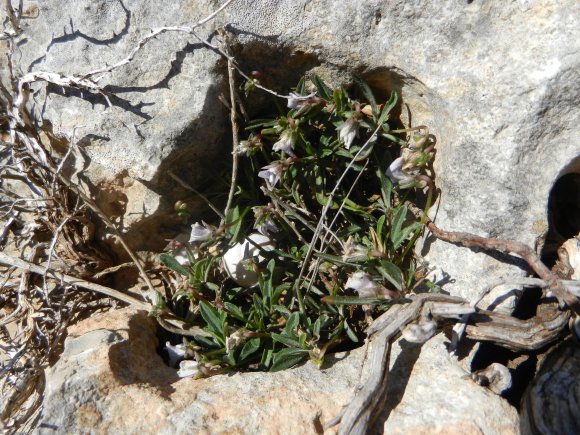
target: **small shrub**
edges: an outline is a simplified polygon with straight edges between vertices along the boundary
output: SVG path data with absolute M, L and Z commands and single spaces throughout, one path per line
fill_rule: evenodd
M 179 347 L 182 357 L 193 359 L 194 370 L 185 370 L 186 375 L 209 375 L 232 369 L 282 370 L 308 359 L 321 366 L 326 353 L 343 342 L 360 342 L 370 321 L 415 286 L 417 265 L 411 249 L 422 229 L 422 222 L 410 217 L 404 204 L 405 196 L 415 188 L 432 188 L 427 168 L 433 156 L 432 138 L 425 127 L 393 131 L 390 116 L 398 102 L 395 91 L 384 104 L 378 105 L 369 87 L 360 79 L 354 79 L 365 100 L 353 100 L 342 86 L 333 90 L 315 75 L 311 81 L 315 92 L 307 95 L 304 78 L 289 96 L 287 112 L 274 104 L 271 118 L 251 120 L 246 126 L 247 138 L 239 144 L 239 174 L 234 199 L 221 224 L 194 223 L 189 243 L 181 245 L 181 251 L 161 255 L 161 262 L 185 278 L 182 288 L 167 301 L 161 301 L 157 310 L 171 310 L 189 324 L 197 326 L 200 333 Z M 175 209 L 183 214 L 182 203 Z

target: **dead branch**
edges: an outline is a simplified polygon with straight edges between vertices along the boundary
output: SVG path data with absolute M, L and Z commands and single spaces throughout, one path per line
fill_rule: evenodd
M 233 61 L 228 57 L 228 77 L 230 97 L 230 119 L 232 131 L 232 168 L 231 183 L 225 208 L 223 213 L 226 218 L 233 200 L 237 184 L 239 154 L 238 153 L 239 143 L 237 119 L 237 114 L 236 110 L 237 104 L 235 80 L 235 71 Z M 220 33 L 224 39 L 225 51 L 229 56 L 230 53 L 229 46 L 227 37 L 223 29 Z M 226 223 L 224 217 L 222 224 Z
M 520 320 L 505 314 L 482 311 L 471 314 L 469 322 L 466 328 L 466 334 L 469 339 L 480 341 L 488 341 L 514 351 L 533 351 L 543 348 L 557 340 L 567 328 L 571 313 L 567 310 L 563 311 L 559 310 L 557 304 L 553 304 L 541 314 L 527 320 Z
M 562 284 L 558 276 L 545 265 L 536 254 L 532 248 L 518 241 L 481 237 L 470 233 L 445 231 L 439 228 L 425 215 L 425 224 L 431 233 L 439 239 L 458 245 L 470 248 L 478 248 L 486 250 L 492 250 L 507 254 L 513 253 L 525 260 L 533 271 L 548 284 L 549 288 L 561 303 L 567 304 L 576 314 L 580 314 L 580 300 L 569 292 Z M 424 217 L 424 211 L 420 209 L 408 201 L 407 206 L 416 217 Z
M 557 304 L 550 304 L 539 315 L 527 320 L 520 320 L 504 314 L 477 309 L 475 305 L 461 298 L 440 294 L 427 293 L 414 296 L 411 302 L 392 309 L 384 313 L 373 322 L 367 330 L 369 345 L 367 350 L 368 356 L 363 367 L 360 384 L 355 391 L 355 396 L 341 414 L 329 422 L 327 428 L 341 421 L 339 434 L 366 434 L 380 409 L 378 405 L 384 401 L 384 393 L 388 385 L 389 350 L 392 343 L 407 326 L 422 319 L 430 319 L 438 321 L 452 321 L 469 316 L 466 334 L 469 339 L 480 341 L 490 341 L 511 350 L 520 351 L 537 350 L 555 342 L 566 330 L 571 314 L 569 310 L 561 311 Z M 539 279 L 539 286 L 550 286 L 544 281 Z

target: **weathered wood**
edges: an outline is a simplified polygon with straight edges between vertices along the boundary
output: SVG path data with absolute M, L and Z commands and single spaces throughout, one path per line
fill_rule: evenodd
M 580 411 L 579 407 L 580 401 L 580 346 L 572 340 L 568 340 L 549 354 L 539 372 L 524 395 L 521 416 L 521 428 L 523 434 L 580 434 Z
M 466 333 L 468 338 L 478 341 L 490 341 L 505 348 L 516 351 L 528 351 L 537 350 L 555 342 L 564 333 L 571 315 L 569 311 L 560 311 L 555 303 L 541 315 L 525 320 L 520 320 L 505 314 L 480 311 L 471 315 L 470 322 L 467 326 Z

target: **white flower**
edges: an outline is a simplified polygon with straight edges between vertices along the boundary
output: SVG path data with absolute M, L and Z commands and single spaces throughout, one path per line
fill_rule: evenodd
M 288 100 L 287 107 L 291 109 L 295 109 L 301 106 L 300 102 L 304 100 L 300 98 L 302 97 L 294 93 L 290 93 L 289 96 Z
M 339 138 L 344 144 L 346 149 L 349 149 L 353 142 L 357 134 L 359 123 L 353 116 L 341 124 L 339 131 Z
M 196 243 L 203 242 L 209 240 L 212 236 L 212 231 L 206 227 L 196 222 L 195 224 L 191 225 L 192 229 L 189 241 L 189 243 Z
M 315 93 L 308 95 L 304 96 L 293 93 L 290 93 L 288 98 L 287 107 L 293 109 L 301 108 L 309 104 L 316 104 L 322 101 L 319 97 L 315 97 Z
M 283 165 L 279 162 L 275 162 L 262 168 L 262 170 L 258 173 L 258 177 L 265 179 L 268 189 L 271 190 L 273 189 L 280 179 L 283 172 Z
M 171 342 L 166 342 L 165 349 L 167 351 L 169 359 L 169 365 L 174 368 L 178 363 L 186 357 L 186 349 L 183 344 L 179 344 L 174 346 L 169 343 Z
M 403 167 L 405 163 L 404 158 L 401 156 L 393 161 L 387 170 L 386 174 L 391 180 L 395 184 L 399 184 L 403 186 L 411 184 L 415 182 L 415 177 L 404 172 Z
M 199 370 L 199 366 L 197 362 L 193 360 L 185 360 L 181 361 L 177 375 L 182 378 L 185 377 L 192 377 L 190 376 L 197 377 L 203 373 Z
M 345 285 L 346 288 L 350 288 L 356 291 L 360 297 L 374 297 L 381 295 L 391 298 L 395 297 L 397 294 L 395 291 L 389 290 L 379 283 L 375 282 L 369 274 L 358 270 L 357 272 L 350 276 Z
M 273 146 L 273 151 L 280 151 L 292 157 L 296 157 L 292 150 L 296 139 L 296 135 L 289 129 L 282 131 L 280 138 Z
M 264 257 L 260 255 L 260 250 L 270 251 L 274 249 L 273 241 L 268 237 L 258 233 L 252 233 L 242 242 L 235 245 L 226 252 L 223 257 L 223 264 L 225 269 L 228 274 L 238 285 L 248 288 L 258 284 L 258 275 L 249 265 L 253 262 L 257 263 L 264 261 Z

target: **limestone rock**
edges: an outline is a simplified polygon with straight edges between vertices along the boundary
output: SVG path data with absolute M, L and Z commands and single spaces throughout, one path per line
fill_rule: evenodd
M 346 83 L 352 73 L 359 73 L 382 96 L 395 89 L 402 98 L 402 120 L 413 125 L 426 124 L 437 138 L 436 183 L 441 192 L 435 222 L 443 228 L 533 243 L 538 234 L 534 228 L 548 225 L 547 203 L 550 190 L 560 175 L 580 172 L 578 126 L 580 91 L 580 30 L 578 1 L 521 0 L 512 2 L 394 2 L 378 0 L 352 2 L 293 0 L 237 0 L 213 21 L 198 29 L 200 36 L 216 42 L 215 30 L 224 24 L 238 39 L 233 52 L 243 69 L 263 71 L 266 85 L 285 94 L 302 74 L 316 72 L 333 84 Z M 169 178 L 169 169 L 196 188 L 216 169 L 205 163 L 230 151 L 227 109 L 218 102 L 219 94 L 227 92 L 224 62 L 217 54 L 204 48 L 194 36 L 168 31 L 139 51 L 133 61 L 101 79 L 112 106 L 103 97 L 38 84 L 33 87 L 32 111 L 48 135 L 72 139 L 75 126 L 78 149 L 65 172 L 88 189 L 119 225 L 135 249 L 159 249 L 165 238 L 175 234 L 172 204 L 179 199 L 193 203 L 197 200 Z M 356 382 L 360 351 L 320 373 L 307 365 L 284 373 L 220 376 L 200 381 L 176 380 L 153 353 L 151 326 L 140 317 L 131 317 L 137 328 L 99 324 L 102 331 L 69 340 L 65 354 L 49 375 L 41 432 L 56 424 L 64 431 L 175 432 L 207 431 L 274 432 L 315 431 L 346 402 Z M 46 0 L 38 4 L 38 13 L 22 21 L 24 32 L 18 42 L 15 70 L 81 74 L 122 60 L 153 27 L 190 25 L 217 8 L 215 0 L 123 2 L 119 0 Z M 507 433 L 514 431 L 515 412 L 500 399 L 471 389 L 439 340 L 428 342 L 417 361 L 427 372 L 414 371 L 384 430 L 427 432 Z M 489 281 L 501 275 L 524 273 L 520 262 L 504 257 L 498 258 L 428 239 L 422 250 L 432 264 L 441 266 L 451 279 L 444 289 L 458 296 L 472 297 Z M 253 110 L 259 111 L 267 101 L 259 98 Z
M 308 363 L 294 369 L 275 373 L 237 373 L 196 380 L 191 378 L 179 379 L 175 370 L 167 367 L 156 352 L 155 323 L 142 312 L 124 309 L 94 316 L 72 327 L 61 358 L 46 374 L 46 390 L 36 433 L 160 433 L 167 434 L 190 433 L 321 433 L 324 422 L 335 416 L 351 399 L 357 384 L 364 353 L 364 348 L 330 357 L 327 366 L 321 370 Z M 423 347 L 398 344 L 393 350 L 391 383 L 382 419 L 389 418 L 383 429 L 388 433 L 447 433 L 461 430 L 465 433 L 504 434 L 517 433 L 518 419 L 516 411 L 503 400 L 471 381 L 443 350 L 445 338 L 440 334 Z
M 335 84 L 348 81 L 351 73 L 361 74 L 380 94 L 396 89 L 411 112 L 413 125 L 426 124 L 437 137 L 436 180 L 441 193 L 436 220 L 440 227 L 534 243 L 538 223 L 547 225 L 547 198 L 554 181 L 565 172 L 578 172 L 579 141 L 575 132 L 578 118 L 580 30 L 577 25 L 580 3 L 570 0 L 555 3 L 548 0 L 505 2 L 500 5 L 477 1 L 453 2 L 443 7 L 436 2 L 387 2 L 372 0 L 361 3 L 312 2 L 304 0 L 236 0 L 213 21 L 198 29 L 200 36 L 215 39 L 213 31 L 224 24 L 238 39 L 234 55 L 246 70 L 258 69 L 266 75 L 266 85 L 285 93 L 303 73 L 316 72 Z M 113 107 L 107 107 L 104 98 L 36 85 L 35 112 L 55 134 L 71 137 L 74 126 L 84 126 L 76 133 L 81 152 L 72 171 L 83 169 L 79 182 L 88 179 L 92 191 L 107 189 L 121 193 L 108 204 L 136 249 L 158 249 L 176 221 L 170 207 L 176 199 L 196 200 L 168 177 L 168 169 L 196 187 L 209 172 L 205 160 L 229 149 L 225 108 L 217 100 L 225 88 L 225 71 L 218 55 L 202 47 L 193 36 L 171 32 L 163 34 L 139 51 L 132 62 L 102 79 Z M 133 2 L 130 6 L 118 0 L 80 0 L 62 7 L 62 0 L 48 0 L 39 4 L 36 18 L 23 20 L 24 33 L 19 44 L 18 68 L 22 71 L 47 70 L 80 74 L 124 58 L 152 27 L 190 25 L 217 8 L 215 2 Z M 446 289 L 467 298 L 477 292 L 481 278 L 522 272 L 520 263 L 510 266 L 484 254 L 428 240 L 423 249 L 431 263 L 442 266 L 452 279 Z

